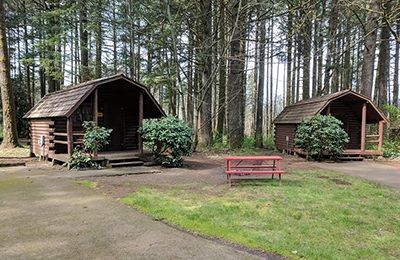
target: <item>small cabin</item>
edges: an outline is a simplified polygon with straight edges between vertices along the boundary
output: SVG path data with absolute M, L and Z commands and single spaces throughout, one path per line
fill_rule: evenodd
M 369 98 L 350 90 L 346 90 L 330 94 L 301 101 L 288 106 L 278 115 L 274 121 L 275 129 L 275 142 L 277 149 L 292 152 L 302 153 L 303 152 L 295 147 L 295 136 L 297 127 L 301 122 L 318 114 L 334 116 L 343 123 L 342 127 L 347 133 L 350 139 L 345 148 L 344 155 L 369 156 L 378 155 L 382 155 L 383 132 L 384 124 L 388 121 L 384 115 Z M 366 150 L 366 143 L 371 143 L 376 144 L 377 150 Z M 370 127 L 370 125 L 376 125 L 376 127 Z
M 66 161 L 72 153 L 75 146 L 82 144 L 84 134 L 82 126 L 83 121 L 95 121 L 99 125 L 113 130 L 110 137 L 110 143 L 103 149 L 110 152 L 125 151 L 136 153 L 143 153 L 142 141 L 137 131 L 142 125 L 143 119 L 152 118 L 159 118 L 166 115 L 161 107 L 145 86 L 121 74 L 113 76 L 94 80 L 83 83 L 45 95 L 24 117 L 29 120 L 31 141 L 30 146 L 33 155 L 62 161 Z

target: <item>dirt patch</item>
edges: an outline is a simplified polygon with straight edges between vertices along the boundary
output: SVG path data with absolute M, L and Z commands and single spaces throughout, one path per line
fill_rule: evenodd
M 217 156 L 208 156 L 201 153 L 195 153 L 191 156 L 185 158 L 185 166 L 182 168 L 172 168 L 154 167 L 160 173 L 150 174 L 109 177 L 93 177 L 83 178 L 98 183 L 98 188 L 103 192 L 115 198 L 120 198 L 134 192 L 143 187 L 150 187 L 162 191 L 172 189 L 181 190 L 187 192 L 219 194 L 225 193 L 229 188 L 227 184 L 227 180 L 224 168 L 225 162 L 223 155 Z M 294 156 L 284 156 L 282 163 L 283 170 L 298 169 L 307 169 L 311 166 L 305 160 Z M 269 176 L 258 176 L 253 175 L 249 176 L 237 176 L 241 185 L 262 185 L 262 183 L 271 181 Z
M 352 185 L 352 183 L 347 181 L 335 178 L 329 180 L 335 183 L 335 184 L 342 185 Z
M 317 178 L 324 179 L 329 179 L 329 177 L 327 176 L 320 176 Z

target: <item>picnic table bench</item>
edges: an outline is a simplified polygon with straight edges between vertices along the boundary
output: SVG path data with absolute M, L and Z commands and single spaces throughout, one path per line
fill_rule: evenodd
M 280 163 L 283 158 L 280 156 L 230 156 L 225 158 L 226 162 L 226 169 L 225 173 L 226 173 L 229 184 L 231 187 L 231 175 L 256 174 L 271 174 L 273 179 L 275 174 L 279 174 L 279 181 L 281 181 L 281 174 L 287 173 L 281 169 Z M 240 164 L 244 161 L 247 164 Z M 270 164 L 263 164 L 264 161 Z M 235 161 L 237 163 L 234 165 Z

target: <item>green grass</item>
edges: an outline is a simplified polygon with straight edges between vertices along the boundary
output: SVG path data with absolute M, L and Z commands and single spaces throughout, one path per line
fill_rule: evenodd
M 133 206 L 157 219 L 163 219 L 168 222 L 194 232 L 231 241 L 253 248 L 281 254 L 293 258 L 318 259 L 400 259 L 400 193 L 396 190 L 386 188 L 355 178 L 324 171 L 296 171 L 293 175 L 285 176 L 280 187 L 277 181 L 264 180 L 244 181 L 229 189 L 225 186 L 214 187 L 204 187 L 197 192 L 179 187 L 162 191 L 153 188 L 143 187 L 139 191 L 121 199 L 122 202 Z M 337 179 L 351 183 L 351 185 L 336 184 L 332 179 Z
M 29 157 L 30 155 L 30 151 L 28 146 L 23 146 L 21 147 L 14 148 L 8 149 L 1 149 L 0 152 L 0 158 L 3 157 L 5 158 L 10 157 Z
M 77 183 L 83 186 L 90 188 L 95 188 L 97 187 L 97 183 L 92 181 L 86 180 L 80 180 L 82 181 L 77 181 Z

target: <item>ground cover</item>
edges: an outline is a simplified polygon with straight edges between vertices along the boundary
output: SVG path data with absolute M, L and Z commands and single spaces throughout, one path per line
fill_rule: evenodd
M 15 148 L 5 149 L 0 149 L 0 158 L 3 157 L 8 158 L 12 157 L 15 158 L 24 157 L 28 157 L 30 156 L 30 152 L 29 147 L 24 145 L 25 146 Z
M 291 170 L 291 174 L 285 175 L 280 186 L 278 182 L 264 179 L 242 180 L 230 189 L 225 185 L 215 185 L 205 184 L 195 189 L 191 186 L 178 184 L 165 186 L 143 184 L 132 193 L 121 198 L 122 202 L 133 206 L 155 218 L 197 233 L 227 240 L 250 247 L 270 252 L 275 252 L 293 258 L 320 259 L 398 259 L 400 255 L 400 216 L 399 191 L 376 185 L 360 179 L 328 171 L 318 170 Z

